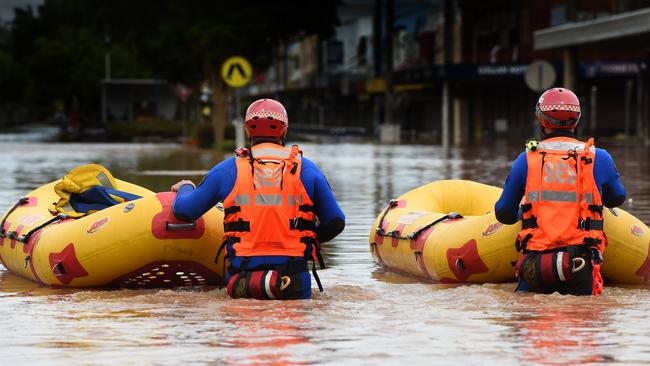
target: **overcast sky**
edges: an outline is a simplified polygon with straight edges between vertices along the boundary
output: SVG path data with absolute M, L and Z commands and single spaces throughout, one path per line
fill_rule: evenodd
M 0 23 L 5 23 L 13 20 L 14 13 L 13 10 L 14 7 L 25 7 L 30 4 L 36 11 L 36 7 L 44 2 L 44 0 L 0 0 Z

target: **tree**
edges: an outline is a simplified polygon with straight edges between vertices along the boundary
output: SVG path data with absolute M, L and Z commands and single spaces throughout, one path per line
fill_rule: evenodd
M 229 92 L 219 77 L 219 66 L 228 56 L 241 55 L 249 59 L 256 68 L 266 67 L 272 60 L 274 47 L 279 43 L 301 35 L 316 34 L 322 37 L 330 37 L 337 22 L 338 1 L 312 1 L 307 8 L 303 2 L 283 0 L 242 2 L 219 0 L 162 1 L 156 0 L 46 0 L 36 16 L 30 9 L 17 9 L 13 29 L 15 59 L 35 78 L 31 101 L 82 93 L 81 97 L 98 98 L 98 81 L 103 75 L 103 56 L 106 36 L 111 38 L 114 72 L 115 77 L 160 77 L 170 81 L 197 85 L 206 79 L 213 89 L 214 109 L 212 120 L 217 145 L 222 144 L 226 115 L 226 103 Z
M 212 121 L 215 141 L 219 147 L 223 140 L 223 132 L 226 121 L 227 103 L 230 92 L 219 76 L 219 67 L 228 56 L 241 55 L 251 60 L 254 66 L 263 67 L 269 64 L 272 59 L 274 46 L 283 41 L 301 34 L 316 34 L 326 37 L 330 35 L 337 20 L 337 1 L 311 2 L 309 8 L 296 1 L 270 1 L 249 2 L 243 7 L 241 3 L 230 1 L 218 1 L 198 0 L 188 3 L 166 2 L 158 10 L 161 14 L 158 20 L 165 20 L 158 25 L 158 34 L 143 45 L 150 65 L 156 65 L 158 72 L 172 80 L 187 80 L 196 83 L 207 80 L 213 92 L 213 106 Z

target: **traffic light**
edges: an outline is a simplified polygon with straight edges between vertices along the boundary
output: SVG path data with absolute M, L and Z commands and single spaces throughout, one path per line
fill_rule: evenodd
M 204 83 L 201 88 L 201 93 L 199 99 L 201 114 L 203 117 L 208 118 L 211 116 L 213 104 L 212 99 L 212 91 L 208 84 Z

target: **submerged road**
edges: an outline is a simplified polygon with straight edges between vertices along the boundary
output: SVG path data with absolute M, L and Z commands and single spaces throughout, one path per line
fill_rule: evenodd
M 513 293 L 514 284 L 460 285 L 427 284 L 377 269 L 369 254 L 367 240 L 372 221 L 389 200 L 417 186 L 439 179 L 469 179 L 500 186 L 520 148 L 494 144 L 446 150 L 430 146 L 381 146 L 369 144 L 301 145 L 304 151 L 324 172 L 348 219 L 346 230 L 325 248 L 330 268 L 320 272 L 326 290 L 308 301 L 264 302 L 253 300 L 230 301 L 223 289 L 134 290 L 80 290 L 43 288 L 17 277 L 0 267 L 0 325 L 4 338 L 0 345 L 0 364 L 156 364 L 205 363 L 271 365 L 324 363 L 353 365 L 388 364 L 502 365 L 629 364 L 650 364 L 650 289 L 608 287 L 600 298 Z M 19 197 L 41 184 L 57 179 L 79 164 L 102 163 L 117 177 L 156 190 L 165 190 L 183 174 L 200 174 L 222 159 L 218 154 L 161 144 L 62 144 L 21 141 L 1 137 L 0 209 L 2 213 Z M 631 199 L 622 207 L 650 224 L 650 165 L 648 148 L 634 146 L 606 147 L 616 160 Z

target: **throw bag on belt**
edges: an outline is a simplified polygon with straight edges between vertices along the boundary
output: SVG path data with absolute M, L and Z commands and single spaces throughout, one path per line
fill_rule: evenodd
M 281 299 L 287 297 L 282 293 L 289 288 L 292 282 L 292 278 L 288 276 L 282 276 L 277 270 L 261 270 L 259 271 L 241 272 L 232 276 L 227 286 L 228 295 L 232 298 L 251 298 L 263 300 Z
M 101 165 L 91 164 L 74 168 L 55 185 L 54 190 L 60 198 L 59 201 L 50 206 L 49 211 L 54 215 L 61 213 L 74 218 L 79 218 L 117 204 L 140 198 L 139 196 L 116 190 L 116 181 L 108 170 Z
M 531 290 L 536 291 L 561 282 L 571 281 L 576 273 L 585 267 L 587 259 L 577 256 L 572 256 L 566 251 L 561 250 L 552 252 L 530 252 L 520 258 L 517 263 L 516 272 L 518 276 L 529 286 Z

